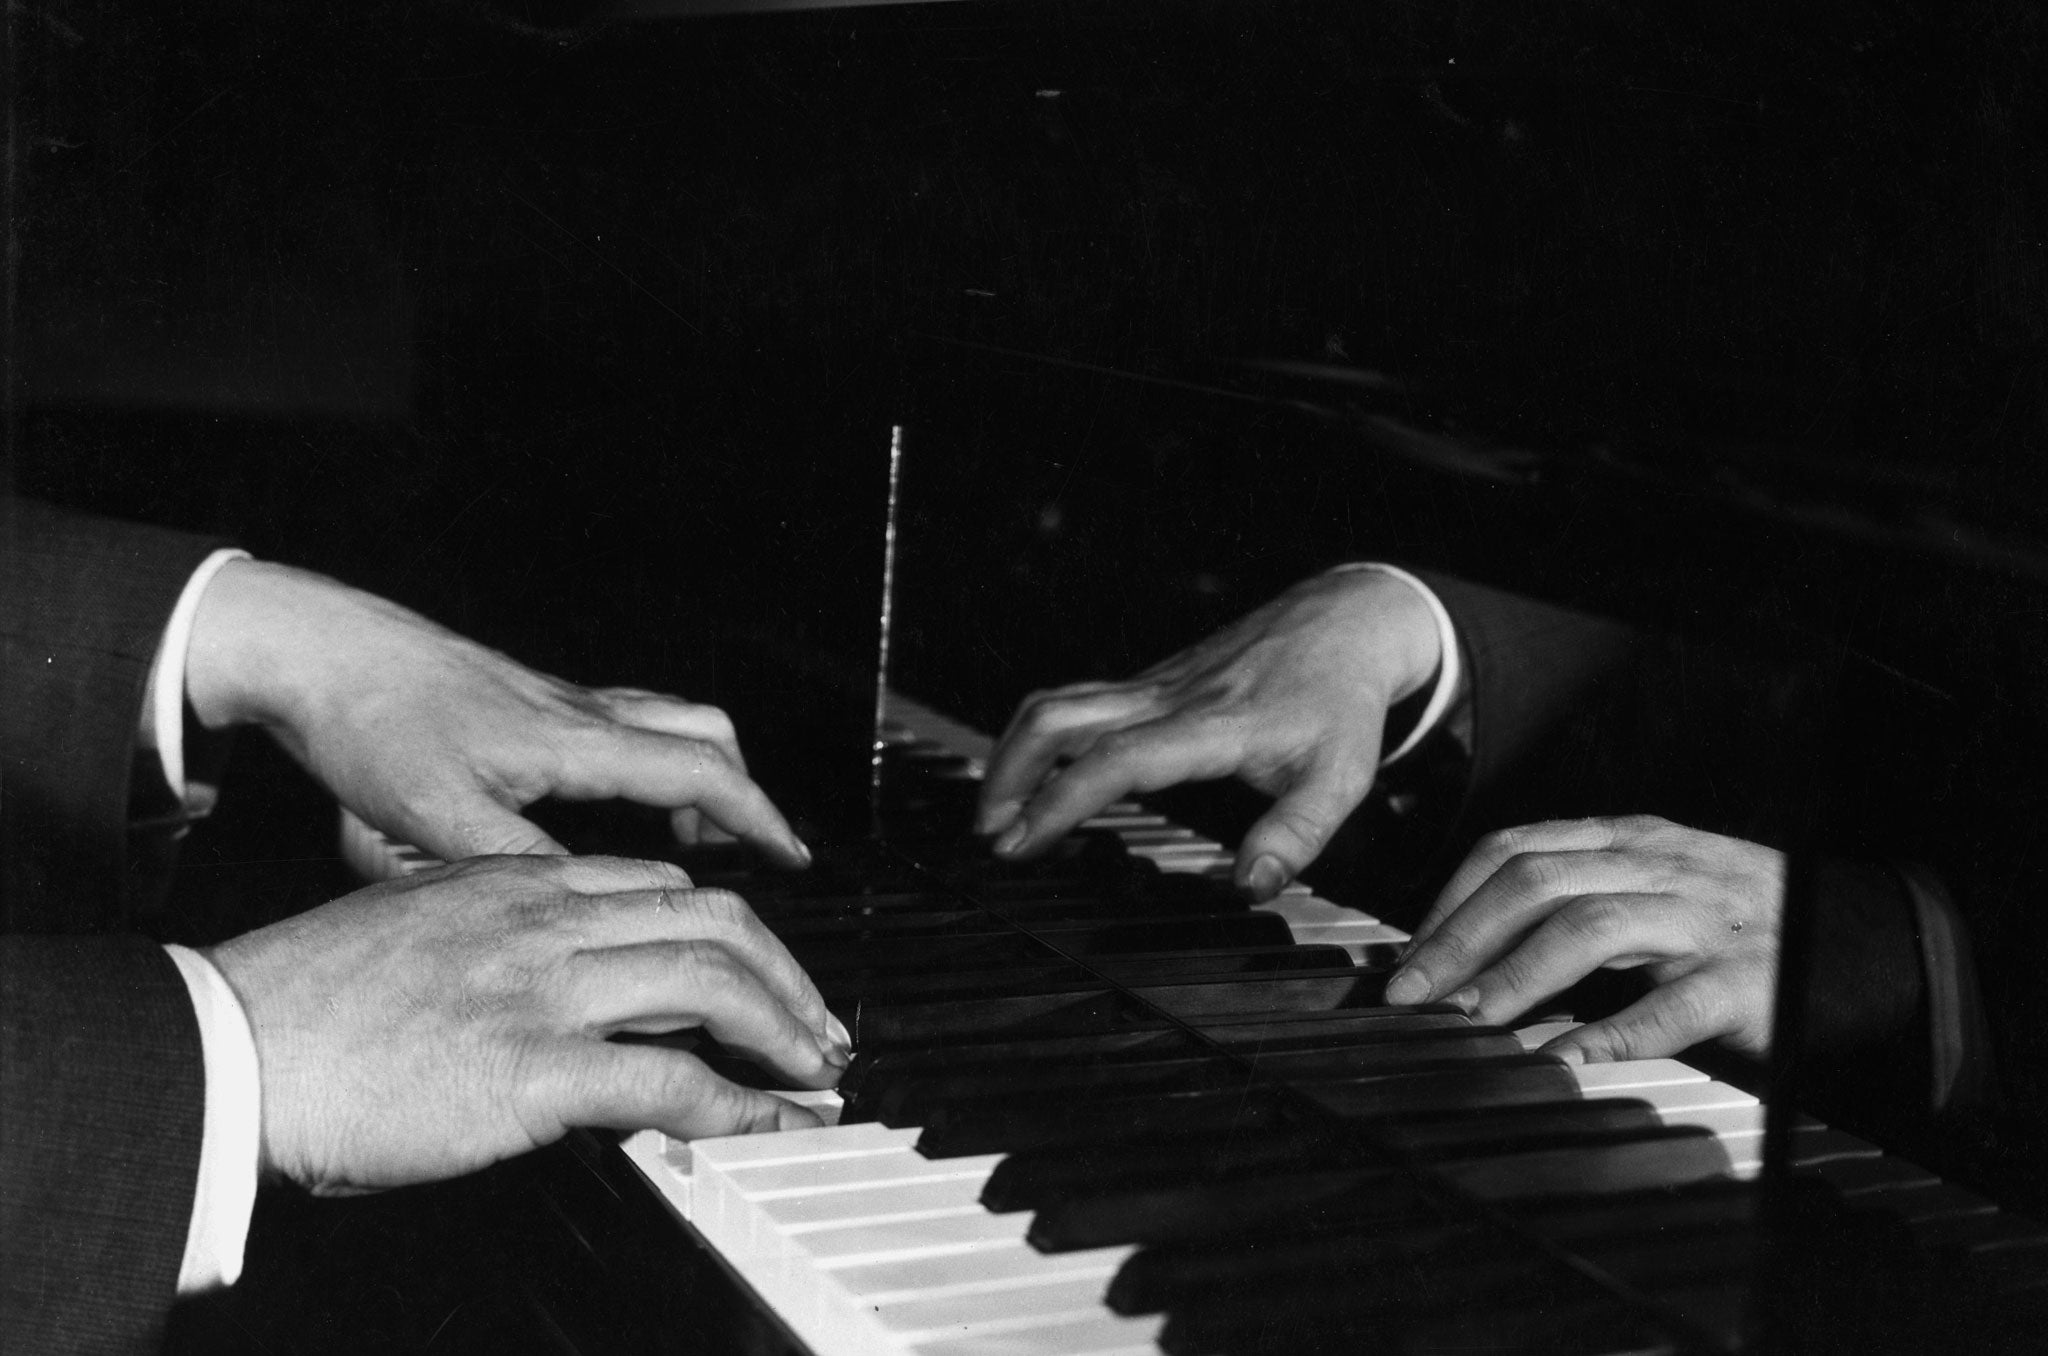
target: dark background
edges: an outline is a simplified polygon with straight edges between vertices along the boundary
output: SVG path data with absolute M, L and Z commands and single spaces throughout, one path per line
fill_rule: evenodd
M 854 710 L 873 645 L 889 430 L 907 427 L 898 684 L 989 727 L 1033 686 L 1133 671 L 1335 559 L 1397 557 L 1749 646 L 1848 651 L 1948 691 L 1944 649 L 1911 621 L 1992 580 L 2048 578 L 2039 548 L 2048 372 L 2040 11 L 2020 1 L 1508 5 L 1150 0 L 937 4 L 691 18 L 645 6 L 46 1 L 11 11 L 9 472 L 23 493 L 234 536 L 259 554 L 335 572 L 575 680 L 663 687 L 728 705 L 777 797 L 802 802 L 816 767 L 798 756 Z
M 2023 601 L 2040 580 L 2048 394 L 2048 219 L 2043 216 L 2043 17 L 2024 0 L 1681 3 L 987 2 L 706 17 L 574 5 L 37 0 L 9 9 L 7 479 L 24 494 L 234 536 L 259 554 L 337 573 L 577 681 L 658 686 L 728 705 L 771 793 L 799 805 L 838 774 L 801 758 L 856 708 L 873 643 L 889 431 L 906 428 L 899 684 L 988 726 L 1032 686 L 1133 671 L 1326 563 L 1364 556 L 1418 561 L 1758 649 L 1853 653 L 1936 692 L 1955 675 L 1918 620 L 1986 589 Z M 242 740 L 219 823 L 186 854 L 196 936 L 333 894 L 329 809 L 262 741 Z M 369 1290 L 329 1264 L 327 1298 L 299 1293 L 318 1237 L 389 1249 L 379 1203 L 336 1213 L 271 1202 L 251 1254 L 287 1310 Z M 336 1350 L 427 1345 L 548 1345 L 504 1318 L 438 1294 L 333 1329 Z M 517 1167 L 442 1191 L 454 1221 L 507 1199 L 500 1262 L 527 1246 L 531 1197 Z M 414 1231 L 407 1260 L 426 1270 L 450 1238 Z

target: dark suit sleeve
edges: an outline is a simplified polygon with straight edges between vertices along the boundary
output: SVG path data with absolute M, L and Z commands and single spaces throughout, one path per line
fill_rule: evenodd
M 1784 843 L 1791 815 L 1777 801 L 1799 802 L 1801 747 L 1822 716 L 1772 694 L 1783 685 L 1811 688 L 1810 679 L 1781 677 L 1788 668 L 1675 636 L 1652 636 L 1607 619 L 1437 575 L 1425 577 L 1452 616 L 1468 667 L 1470 764 L 1464 837 L 1512 822 L 1580 814 L 1655 813 L 1707 830 Z M 1819 864 L 1807 903 L 1819 945 L 1804 983 L 1808 1064 L 1832 1106 L 1855 1100 L 1926 1117 L 1930 1109 L 1930 1013 L 1912 897 L 1897 871 L 1830 858 Z
M 121 1352 L 154 1350 L 174 1293 L 193 1201 L 203 1124 L 203 1064 L 196 1020 L 179 973 L 161 947 L 140 938 L 8 937 L 0 940 L 0 1345 L 11 1353 Z
M 189 997 L 173 963 L 160 947 L 140 937 L 27 935 L 112 932 L 127 923 L 125 855 L 137 726 L 152 657 L 191 572 L 219 542 L 166 530 L 110 523 L 11 498 L 0 500 L 0 884 L 0 1121 L 0 1343 L 10 1352 L 150 1350 L 172 1300 L 192 1208 L 204 1115 L 203 1054 Z
M 1541 749 L 1574 724 L 1599 688 L 1614 681 L 1644 647 L 1644 638 L 1629 627 L 1598 616 L 1524 598 L 1441 574 L 1421 574 L 1454 620 L 1463 654 L 1470 705 L 1470 782 L 1473 793 L 1481 796 L 1503 785 Z
M 126 832 L 137 724 L 155 649 L 186 580 L 211 551 L 225 543 L 164 529 L 112 523 L 9 497 L 0 499 L 0 707 L 0 864 L 5 889 L 0 898 L 0 932 L 99 932 L 126 923 Z

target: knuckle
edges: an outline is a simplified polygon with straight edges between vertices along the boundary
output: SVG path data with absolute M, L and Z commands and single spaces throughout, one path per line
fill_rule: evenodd
M 1587 896 L 1575 899 L 1561 911 L 1560 924 L 1580 943 L 1599 950 L 1605 954 L 1621 943 L 1631 924 L 1630 910 L 1624 903 L 1609 896 Z
M 730 933 L 751 930 L 756 924 L 756 918 L 751 908 L 741 896 L 729 890 L 717 888 L 693 889 L 688 901 L 689 910 L 702 921 L 721 932 Z
M 1533 826 L 1516 826 L 1492 831 L 1482 836 L 1475 846 L 1474 855 L 1489 858 L 1509 859 L 1521 853 L 1525 844 L 1529 842 Z
M 1522 852 L 1512 857 L 1499 871 L 1504 885 L 1517 896 L 1547 898 L 1564 888 L 1569 875 L 1568 864 L 1553 853 Z

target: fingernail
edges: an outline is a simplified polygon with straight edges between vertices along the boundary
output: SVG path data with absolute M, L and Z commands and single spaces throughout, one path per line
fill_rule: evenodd
M 827 1040 L 840 1046 L 850 1049 L 851 1043 L 850 1033 L 842 1021 L 828 1011 L 826 1015 L 825 1031 Z
M 1419 971 L 1401 970 L 1389 980 L 1384 991 L 1384 997 L 1387 1005 L 1402 1006 L 1419 1003 L 1426 998 L 1430 987 L 1428 978 Z
M 826 1063 L 838 1073 L 843 1074 L 850 1064 L 850 1049 L 844 1043 L 834 1042 L 821 1043 L 821 1053 Z
M 1479 1005 L 1480 996 L 1476 988 L 1466 987 L 1453 992 L 1445 998 L 1444 1002 L 1458 1008 L 1469 1017 Z
M 1263 855 L 1256 860 L 1247 879 L 1248 888 L 1255 899 L 1264 903 L 1274 898 L 1287 883 L 1287 874 L 1279 860 L 1269 855 Z
M 995 842 L 993 850 L 997 856 L 1009 856 L 1015 854 L 1028 836 L 1028 825 L 1020 820 L 1007 829 Z
M 809 867 L 813 862 L 813 854 L 809 846 L 800 839 L 792 836 L 790 842 L 794 853 L 800 860 L 804 867 Z
M 1577 1046 L 1565 1046 L 1549 1052 L 1566 1064 L 1572 1066 L 1579 1066 L 1585 1064 L 1585 1052 Z
M 978 816 L 976 833 L 985 836 L 1001 832 L 1014 822 L 1022 809 L 1022 801 L 1010 800 L 984 808 Z

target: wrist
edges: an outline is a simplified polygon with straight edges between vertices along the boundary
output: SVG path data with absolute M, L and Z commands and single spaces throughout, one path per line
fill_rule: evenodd
M 200 598 L 185 668 L 185 697 L 202 724 L 210 730 L 245 724 L 288 726 L 302 722 L 321 688 L 320 671 L 331 669 L 343 656 L 343 614 L 375 600 L 320 574 L 270 562 L 238 559 L 222 568 Z
M 1340 567 L 1322 578 L 1341 591 L 1357 634 L 1373 637 L 1371 671 L 1360 676 L 1374 686 L 1389 708 L 1425 691 L 1444 663 L 1442 632 L 1433 608 L 1422 588 L 1405 574 L 1374 563 Z

